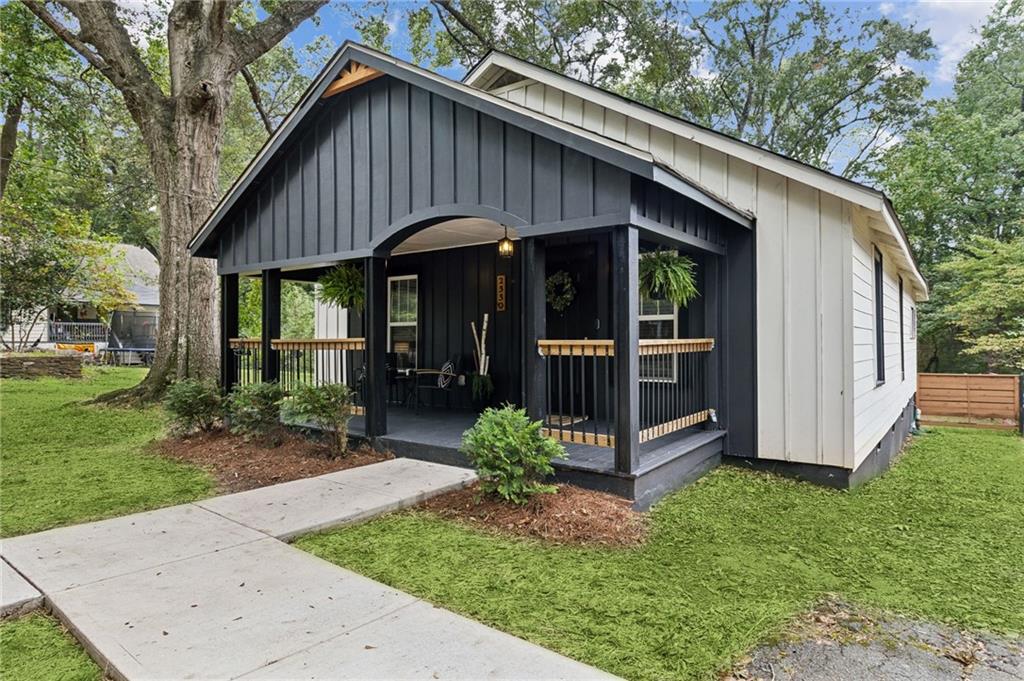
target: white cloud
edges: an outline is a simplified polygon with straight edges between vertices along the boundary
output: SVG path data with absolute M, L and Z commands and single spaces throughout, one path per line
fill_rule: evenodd
M 879 6 L 879 12 L 884 16 L 889 16 L 896 8 L 894 3 L 890 2 L 882 2 Z
M 954 79 L 958 63 L 979 40 L 978 30 L 995 4 L 994 0 L 919 0 L 904 7 L 903 17 L 914 22 L 921 28 L 928 28 L 938 51 L 938 62 L 935 74 L 937 80 L 949 82 Z

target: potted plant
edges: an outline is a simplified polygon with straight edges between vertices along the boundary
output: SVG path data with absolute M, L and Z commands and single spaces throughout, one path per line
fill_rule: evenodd
M 686 307 L 690 301 L 699 295 L 696 284 L 694 260 L 670 250 L 657 250 L 646 254 L 640 258 L 639 269 L 640 294 L 644 297 L 654 300 L 664 299 L 679 307 Z
M 317 281 L 320 287 L 320 298 L 323 302 L 343 308 L 362 310 L 365 300 L 365 283 L 362 270 L 354 264 L 342 264 L 322 275 Z

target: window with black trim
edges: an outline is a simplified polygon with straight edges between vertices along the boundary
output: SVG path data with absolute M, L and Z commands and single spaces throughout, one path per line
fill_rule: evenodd
M 884 327 L 884 271 L 882 254 L 876 246 L 874 258 L 875 338 L 876 372 L 876 384 L 885 383 L 885 350 Z
M 904 316 L 904 303 L 903 296 L 904 290 L 903 279 L 899 275 L 898 280 L 899 331 L 900 337 L 900 353 L 901 375 L 901 380 L 905 381 L 906 377 L 905 356 Z

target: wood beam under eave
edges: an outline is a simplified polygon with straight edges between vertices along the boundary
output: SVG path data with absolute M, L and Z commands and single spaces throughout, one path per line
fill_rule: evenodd
M 368 66 L 352 61 L 348 65 L 341 73 L 338 78 L 333 81 L 322 94 L 321 99 L 325 99 L 350 89 L 384 75 L 383 72 Z

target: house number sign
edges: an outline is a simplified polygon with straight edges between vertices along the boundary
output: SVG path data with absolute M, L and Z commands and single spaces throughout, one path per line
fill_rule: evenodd
M 496 284 L 496 310 L 503 313 L 506 309 L 506 279 L 505 275 L 497 275 Z

